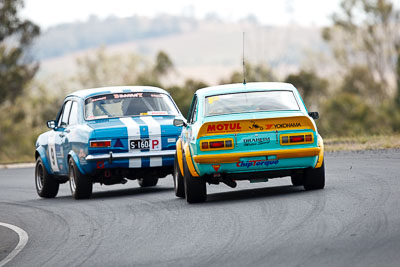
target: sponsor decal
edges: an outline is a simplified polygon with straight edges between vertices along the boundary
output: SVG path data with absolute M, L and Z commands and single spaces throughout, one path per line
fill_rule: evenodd
M 167 141 L 169 143 L 176 143 L 176 138 L 168 138 Z
M 86 154 L 82 148 L 81 147 L 79 154 L 78 153 L 79 160 L 81 163 L 85 163 L 86 161 L 85 156 L 86 158 Z
M 248 127 L 250 128 L 248 129 L 256 129 L 263 130 L 263 127 L 256 124 L 255 121 L 250 121 L 252 125 Z
M 168 112 L 164 111 L 149 111 L 148 110 L 147 115 L 168 115 Z
M 257 137 L 253 138 L 249 138 L 243 139 L 244 146 L 250 146 L 261 145 L 270 143 L 270 137 Z
M 161 94 L 152 94 L 149 96 L 154 97 L 161 98 L 164 96 Z
M 247 161 L 240 161 L 236 163 L 236 166 L 239 167 L 245 167 L 247 168 L 257 166 L 265 166 L 267 167 L 273 165 L 277 165 L 279 162 L 279 160 L 251 160 Z
M 207 132 L 211 132 L 230 131 L 241 131 L 242 127 L 241 127 L 240 123 L 224 123 L 222 124 L 214 124 L 208 125 L 207 130 Z
M 211 97 L 207 97 L 208 101 L 209 104 L 213 104 L 214 101 L 218 101 L 219 99 L 219 97 L 218 96 L 215 96 Z
M 132 98 L 143 97 L 143 93 L 123 93 L 119 94 L 113 94 L 113 95 L 115 99 L 124 98 Z
M 290 123 L 272 124 L 268 124 L 265 126 L 267 130 L 270 129 L 277 129 L 294 128 L 301 127 L 301 123 L 299 122 L 288 122 Z
M 86 154 L 85 154 L 83 149 L 80 149 L 80 151 L 78 155 L 80 159 L 84 159 L 86 156 Z
M 104 97 L 92 98 L 88 99 L 90 103 L 91 102 L 94 102 L 102 100 L 106 100 L 106 96 L 102 96 Z
M 212 165 L 213 169 L 214 167 L 215 172 L 219 172 L 218 171 L 221 165 L 220 164 L 218 165 Z

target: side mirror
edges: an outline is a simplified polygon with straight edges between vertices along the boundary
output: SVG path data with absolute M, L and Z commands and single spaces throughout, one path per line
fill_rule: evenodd
M 54 129 L 56 127 L 56 123 L 55 120 L 49 120 L 51 121 L 47 121 L 47 127 L 51 129 Z
M 319 119 L 319 113 L 317 112 L 309 112 L 308 114 L 311 118 L 315 119 Z
M 174 119 L 173 121 L 173 125 L 179 127 L 185 126 L 187 125 L 184 120 L 180 119 Z

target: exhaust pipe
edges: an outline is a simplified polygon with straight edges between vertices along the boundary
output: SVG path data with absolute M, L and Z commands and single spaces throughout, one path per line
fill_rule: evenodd
M 228 179 L 223 179 L 222 182 L 228 186 L 232 188 L 234 188 L 238 185 L 237 184 L 234 180 Z

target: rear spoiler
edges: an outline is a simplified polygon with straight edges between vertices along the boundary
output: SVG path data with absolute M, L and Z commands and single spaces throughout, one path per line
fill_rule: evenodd
M 294 117 L 287 117 L 260 119 L 252 119 L 229 121 L 209 122 L 202 125 L 199 131 L 197 138 L 205 136 L 213 135 L 232 134 L 238 133 L 261 132 L 272 132 L 286 130 L 297 130 L 310 129 L 314 131 L 316 130 L 314 122 L 310 118 L 306 116 L 296 116 Z

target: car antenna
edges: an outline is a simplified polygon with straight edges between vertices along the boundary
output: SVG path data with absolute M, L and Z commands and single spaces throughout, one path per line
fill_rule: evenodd
M 242 52 L 243 66 L 243 83 L 245 86 L 246 82 L 246 77 L 245 62 L 244 46 L 245 42 L 245 32 L 243 32 L 243 41 L 242 50 L 243 48 Z

